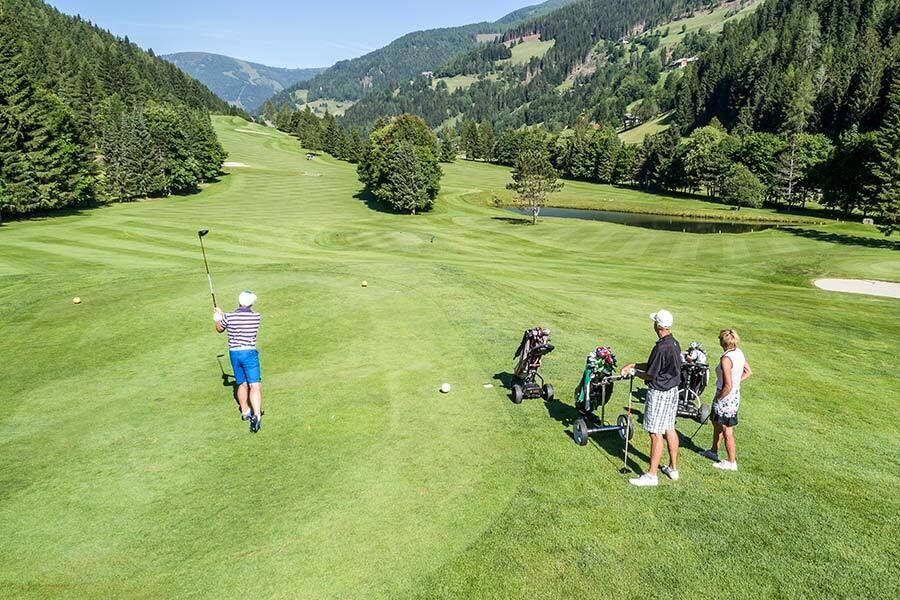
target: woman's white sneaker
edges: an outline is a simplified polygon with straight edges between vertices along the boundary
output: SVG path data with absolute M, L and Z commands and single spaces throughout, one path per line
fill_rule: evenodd
M 639 477 L 630 479 L 629 483 L 635 486 L 642 487 L 649 487 L 658 485 L 658 477 L 645 473 Z
M 721 461 L 713 464 L 713 467 L 721 470 L 730 471 L 737 471 L 738 467 L 736 462 Z
M 671 481 L 677 481 L 679 478 L 679 473 L 677 469 L 670 468 L 669 466 L 664 466 L 660 469 Z

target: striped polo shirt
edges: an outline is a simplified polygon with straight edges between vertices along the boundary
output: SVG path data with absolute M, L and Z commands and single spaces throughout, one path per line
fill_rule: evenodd
M 227 332 L 229 346 L 229 350 L 255 349 L 257 336 L 261 321 L 261 314 L 253 312 L 249 307 L 241 307 L 232 312 L 225 314 L 222 322 Z

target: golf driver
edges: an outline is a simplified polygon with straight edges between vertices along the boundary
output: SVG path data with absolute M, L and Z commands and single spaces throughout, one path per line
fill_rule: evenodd
M 625 422 L 626 428 L 631 426 L 631 413 L 633 393 L 633 387 L 634 375 L 632 374 L 629 378 L 629 389 L 627 413 L 627 418 Z M 620 473 L 625 474 L 630 473 L 630 469 L 628 467 L 628 460 L 629 440 L 631 436 L 629 431 L 625 431 L 624 440 L 625 440 L 624 463 Z
M 206 229 L 202 229 L 198 231 L 198 236 L 200 240 L 200 243 L 203 256 L 204 264 L 208 280 L 209 288 L 212 298 L 214 309 L 217 305 L 215 294 L 211 277 L 207 261 L 203 239 L 210 231 Z

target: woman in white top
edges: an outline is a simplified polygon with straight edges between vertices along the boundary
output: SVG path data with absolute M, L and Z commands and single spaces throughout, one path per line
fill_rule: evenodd
M 740 339 L 736 331 L 731 328 L 720 331 L 719 340 L 724 352 L 716 369 L 717 375 L 717 385 L 712 407 L 712 418 L 714 427 L 712 445 L 703 455 L 715 461 L 713 466 L 722 470 L 737 471 L 734 429 L 738 422 L 738 413 L 740 402 L 740 391 L 741 383 L 752 375 L 752 370 L 743 353 L 738 347 Z M 720 462 L 718 455 L 718 446 L 724 435 L 728 459 Z

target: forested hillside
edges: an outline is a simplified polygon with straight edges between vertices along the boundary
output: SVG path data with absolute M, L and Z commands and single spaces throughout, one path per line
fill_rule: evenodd
M 647 99 L 657 113 L 673 103 L 672 89 L 678 78 L 664 76 L 664 67 L 673 54 L 693 54 L 694 37 L 689 36 L 671 48 L 660 48 L 663 31 L 653 28 L 708 6 L 710 2 L 693 0 L 583 0 L 513 27 L 504 34 L 502 43 L 514 53 L 519 49 L 521 58 L 517 61 L 492 50 L 497 44 L 478 47 L 433 70 L 440 76 L 471 75 L 464 85 L 452 90 L 443 79 L 431 80 L 425 77 L 374 92 L 346 112 L 345 123 L 351 127 L 365 127 L 380 116 L 410 112 L 421 115 L 435 128 L 448 119 L 470 118 L 477 121 L 490 120 L 494 127 L 515 127 L 540 123 L 556 128 L 570 126 L 581 116 L 600 122 L 619 124 L 632 102 Z M 734 2 L 734 12 L 749 3 Z M 520 52 L 527 45 L 532 52 Z
M 683 80 L 677 99 L 678 120 L 685 128 L 706 124 L 715 116 L 729 129 L 739 123 L 761 131 L 778 132 L 802 118 L 806 130 L 824 133 L 835 139 L 847 131 L 865 131 L 879 128 L 882 122 L 889 83 L 900 67 L 900 3 L 880 0 L 769 0 L 754 14 L 732 28 L 704 54 Z
M 251 111 L 258 109 L 264 102 L 278 92 L 299 82 L 307 81 L 325 70 L 325 68 L 309 68 L 293 69 L 272 67 L 231 57 L 203 52 L 182 52 L 161 57 L 179 67 L 184 72 L 204 84 L 220 98 L 233 105 Z
M 503 17 L 495 23 L 480 23 L 457 27 L 426 30 L 410 33 L 394 41 L 385 47 L 355 59 L 341 61 L 311 81 L 293 86 L 275 96 L 273 102 L 277 109 L 286 104 L 292 104 L 293 93 L 300 88 L 309 90 L 307 98 L 310 102 L 323 98 L 342 101 L 357 100 L 373 90 L 379 90 L 389 83 L 407 81 L 448 62 L 457 55 L 477 46 L 480 35 L 501 34 L 509 27 L 524 20 L 545 14 L 570 3 L 575 0 L 550 0 L 544 3 L 523 8 Z
M 238 113 L 201 84 L 184 74 L 175 66 L 79 18 L 67 16 L 38 0 L 0 0 L 0 213 L 25 214 L 36 211 L 83 206 L 100 201 L 113 201 L 155 195 L 189 192 L 218 173 L 224 154 L 211 127 L 208 112 Z
M 329 114 L 322 121 L 310 112 L 279 112 L 278 127 L 298 135 L 304 145 L 356 162 L 367 152 L 360 132 L 397 114 L 410 113 L 424 117 L 440 134 L 442 160 L 452 161 L 458 156 L 510 165 L 525 145 L 541 145 L 562 177 L 604 183 L 629 184 L 655 190 L 701 193 L 738 206 L 772 206 L 790 210 L 813 202 L 849 216 L 874 217 L 886 233 L 900 228 L 900 8 L 875 0 L 770 0 L 760 3 L 726 3 L 686 13 L 681 2 L 624 3 L 614 0 L 577 3 L 508 33 L 505 43 L 489 42 L 460 55 L 430 76 L 368 95 L 338 120 Z M 621 141 L 617 131 L 630 119 L 648 118 L 668 110 L 662 131 L 648 136 L 639 147 Z M 673 22 L 643 11 L 652 5 L 669 9 Z M 604 35 L 624 35 L 613 42 L 600 37 Z M 575 59 L 581 51 L 588 55 L 581 63 Z M 554 42 L 540 41 L 546 33 Z

